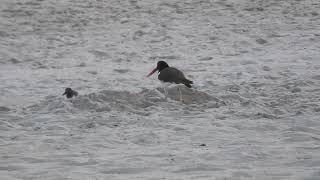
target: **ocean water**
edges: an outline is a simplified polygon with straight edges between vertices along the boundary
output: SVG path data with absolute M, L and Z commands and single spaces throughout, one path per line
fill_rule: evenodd
M 279 1 L 239 0 L 156 0 L 152 1 L 140 0 L 119 1 L 115 0 L 68 0 L 60 1 L 38 0 L 1 0 L 0 13 L 0 179 L 47 179 L 51 180 L 72 179 L 113 179 L 117 180 L 138 179 L 156 180 L 161 179 L 179 180 L 194 179 L 298 179 L 315 180 L 320 178 L 320 42 L 320 2 L 312 0 Z M 156 76 L 146 77 L 160 59 L 183 71 L 194 83 L 191 89 L 178 85 L 169 86 L 169 98 L 165 99 L 162 87 Z M 76 98 L 67 99 L 62 95 L 66 87 L 70 87 L 80 93 Z M 179 101 L 179 87 L 182 91 L 183 101 Z

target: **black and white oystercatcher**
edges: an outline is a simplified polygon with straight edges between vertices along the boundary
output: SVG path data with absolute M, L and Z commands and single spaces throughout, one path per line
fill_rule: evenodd
M 193 82 L 187 79 L 181 71 L 173 67 L 169 67 L 169 65 L 164 61 L 158 61 L 157 66 L 157 67 L 150 72 L 147 76 L 148 77 L 150 76 L 158 70 L 159 74 L 158 73 L 158 78 L 161 82 L 166 83 L 184 84 L 184 85 L 189 88 L 193 87 L 190 85 L 194 83 Z M 164 89 L 166 98 L 167 98 L 168 92 L 166 88 L 166 86 L 164 86 Z M 182 101 L 182 96 L 180 88 L 177 89 L 179 89 L 180 97 L 180 101 Z
M 65 94 L 67 98 L 72 98 L 74 96 L 78 96 L 78 92 L 73 90 L 70 88 L 66 88 L 64 93 L 63 94 L 64 96 Z

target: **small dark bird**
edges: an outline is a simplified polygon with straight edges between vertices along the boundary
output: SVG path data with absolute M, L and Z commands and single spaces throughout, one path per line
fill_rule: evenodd
M 148 77 L 158 70 L 159 74 L 158 73 L 158 78 L 161 82 L 168 83 L 183 84 L 187 87 L 189 88 L 193 87 L 190 85 L 193 84 L 193 81 L 187 79 L 181 71 L 173 67 L 169 67 L 169 65 L 164 61 L 158 61 L 157 66 L 157 67 L 150 72 L 147 76 Z M 166 87 L 164 87 L 164 90 L 167 98 L 168 93 Z M 182 97 L 180 88 L 178 88 L 180 93 L 180 99 L 182 102 Z
M 64 96 L 65 94 L 67 98 L 72 98 L 74 96 L 78 96 L 78 92 L 73 90 L 70 88 L 66 88 L 64 93 L 63 94 Z

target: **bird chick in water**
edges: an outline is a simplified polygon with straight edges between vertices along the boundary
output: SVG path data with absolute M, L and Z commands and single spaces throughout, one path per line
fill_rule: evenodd
M 70 88 L 66 88 L 64 93 L 63 94 L 64 96 L 65 94 L 67 98 L 72 98 L 74 96 L 78 96 L 78 92 L 73 90 Z

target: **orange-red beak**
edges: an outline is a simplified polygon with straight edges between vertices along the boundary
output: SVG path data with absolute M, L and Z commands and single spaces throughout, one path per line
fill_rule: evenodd
M 153 69 L 147 76 L 148 78 L 150 76 L 157 71 L 157 68 Z

